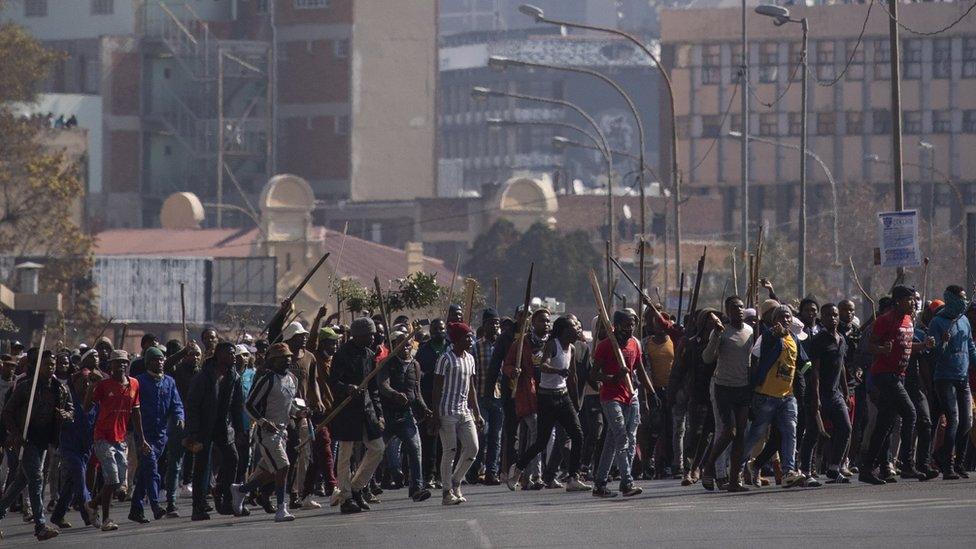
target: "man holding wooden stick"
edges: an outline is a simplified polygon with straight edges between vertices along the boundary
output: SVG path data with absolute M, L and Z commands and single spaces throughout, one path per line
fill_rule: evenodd
M 330 427 L 334 439 L 339 441 L 337 471 L 339 490 L 335 496 L 343 514 L 371 510 L 363 492 L 384 454 L 385 445 L 382 436 L 385 428 L 377 382 L 373 378 L 366 388 L 360 389 L 360 385 L 374 367 L 374 353 L 371 348 L 376 330 L 374 322 L 368 316 L 354 320 L 350 327 L 351 339 L 340 347 L 333 358 L 329 384 L 337 400 L 344 400 L 348 395 L 353 397 L 347 406 L 336 415 Z M 365 452 L 355 472 L 351 472 L 351 460 L 357 441 L 365 446 Z
M 25 488 L 33 511 L 34 530 L 36 539 L 41 542 L 59 535 L 59 530 L 46 524 L 44 513 L 43 490 L 43 479 L 45 456 L 48 447 L 57 441 L 61 422 L 72 418 L 72 401 L 69 391 L 54 375 L 55 358 L 52 352 L 31 348 L 27 354 L 28 372 L 24 382 L 18 384 L 7 401 L 3 410 L 2 419 L 7 432 L 6 448 L 11 451 L 21 450 L 20 464 L 16 474 L 0 500 L 0 518 L 6 515 L 6 511 L 21 495 Z M 25 381 L 33 378 L 35 383 Z

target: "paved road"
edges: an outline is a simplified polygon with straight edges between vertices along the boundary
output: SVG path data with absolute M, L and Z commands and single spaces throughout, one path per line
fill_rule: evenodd
M 420 505 L 407 500 L 405 491 L 386 492 L 371 512 L 345 517 L 328 507 L 314 512 L 297 512 L 298 520 L 289 524 L 274 524 L 269 516 L 259 511 L 245 519 L 218 517 L 208 523 L 192 523 L 187 519 L 166 519 L 142 527 L 124 520 L 127 509 L 114 506 L 121 530 L 107 534 L 87 528 L 67 530 L 46 545 L 64 547 L 92 547 L 105 542 L 128 548 L 208 547 L 212 549 L 256 547 L 266 548 L 359 547 L 606 547 L 711 546 L 734 547 L 885 547 L 976 547 L 976 480 L 945 481 L 935 480 L 927 483 L 903 482 L 879 488 L 855 484 L 786 490 L 773 486 L 745 494 L 709 493 L 698 487 L 680 487 L 676 481 L 640 482 L 645 494 L 631 499 L 599 500 L 590 495 L 552 491 L 511 493 L 502 487 L 473 487 L 464 491 L 470 502 L 445 509 L 435 497 Z M 4 546 L 34 543 L 31 526 L 21 523 L 15 514 L 0 523 L 5 532 Z M 76 512 L 68 519 L 80 522 Z

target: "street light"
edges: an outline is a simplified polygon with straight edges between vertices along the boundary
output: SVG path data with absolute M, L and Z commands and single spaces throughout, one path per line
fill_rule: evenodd
M 833 177 L 832 173 L 826 164 L 817 154 L 807 149 L 805 153 L 816 161 L 821 167 L 827 179 L 831 186 L 833 209 L 833 244 L 834 266 L 840 265 L 839 260 L 839 246 L 838 227 L 839 211 L 836 182 Z M 777 147 L 800 151 L 800 147 L 796 145 L 772 140 L 750 135 L 747 140 L 768 144 Z M 738 131 L 729 131 L 728 135 L 736 138 L 740 138 L 744 135 Z
M 671 125 L 671 187 L 673 195 L 673 211 L 675 262 L 675 282 L 680 277 L 681 267 L 680 188 L 680 174 L 678 168 L 678 146 L 674 90 L 670 76 L 660 62 L 658 57 L 643 43 L 633 35 L 615 28 L 597 26 L 546 18 L 543 9 L 530 4 L 523 4 L 518 8 L 521 13 L 533 18 L 536 23 L 552 24 L 557 26 L 612 34 L 624 38 L 638 47 L 651 59 L 663 78 L 668 89 Z M 665 287 L 667 292 L 667 279 L 665 279 Z
M 610 151 L 610 146 L 605 134 L 595 120 L 579 106 L 567 100 L 543 97 L 497 90 L 481 86 L 472 87 L 471 96 L 476 100 L 485 100 L 490 97 L 503 97 L 555 105 L 572 109 L 587 121 L 599 138 L 604 151 Z M 607 209 L 608 239 L 611 251 L 613 250 L 614 234 L 614 220 L 612 186 L 613 163 L 611 154 L 607 153 L 605 157 L 607 165 Z M 611 290 L 612 274 L 609 260 L 606 261 L 606 276 L 607 292 Z M 612 300 L 612 295 L 608 295 L 608 300 Z
M 755 13 L 772 18 L 775 26 L 781 26 L 788 23 L 800 23 L 802 31 L 801 67 L 802 76 L 801 81 L 801 113 L 800 150 L 807 151 L 807 92 L 808 68 L 807 64 L 808 36 L 809 27 L 807 18 L 795 19 L 790 17 L 790 11 L 782 6 L 766 5 L 760 5 L 755 8 Z M 797 297 L 802 299 L 806 294 L 806 275 L 805 271 L 806 253 L 806 154 L 800 154 L 800 173 L 799 192 L 800 196 L 799 219 Z
M 597 146 L 587 144 L 572 140 L 562 136 L 556 136 L 552 137 L 552 145 L 557 149 L 563 149 L 570 146 L 579 148 L 583 148 L 597 151 L 603 153 L 602 149 Z M 610 149 L 610 154 L 624 157 L 639 162 L 639 156 L 617 149 Z M 660 178 L 650 165 L 644 164 L 643 169 L 658 181 Z M 635 169 L 632 173 L 638 173 Z
M 645 133 L 641 117 L 632 98 L 616 81 L 599 72 L 589 69 L 576 67 L 538 63 L 499 56 L 489 56 L 488 65 L 493 68 L 500 70 L 504 70 L 509 67 L 537 68 L 570 72 L 592 76 L 601 80 L 610 86 L 622 97 L 629 108 L 636 122 L 638 133 L 639 157 L 638 162 L 641 167 L 645 166 L 644 156 L 645 142 Z M 642 169 L 639 179 L 641 234 L 645 234 L 646 228 L 645 195 L 645 183 Z

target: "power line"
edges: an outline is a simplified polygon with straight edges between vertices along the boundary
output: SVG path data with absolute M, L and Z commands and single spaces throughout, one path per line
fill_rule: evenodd
M 771 102 L 765 102 L 758 96 L 754 90 L 755 86 L 750 86 L 749 90 L 752 96 L 762 105 L 768 108 L 771 108 L 781 101 L 791 87 L 794 80 L 802 63 L 798 62 L 794 67 L 789 78 L 787 87 Z
M 811 74 L 818 85 L 825 87 L 831 87 L 838 83 L 846 74 L 853 63 L 855 57 L 862 43 L 863 39 L 875 0 L 870 1 L 859 35 L 852 51 L 851 52 L 843 69 L 837 77 L 830 81 L 821 81 L 815 75 Z
M 691 167 L 688 172 L 689 177 L 699 167 L 700 167 L 710 154 L 722 133 L 721 128 L 724 126 L 732 107 L 736 96 L 741 85 L 741 74 L 729 98 L 729 102 L 722 116 L 722 118 L 719 124 L 719 132 L 715 135 L 701 159 L 692 167 Z
M 934 31 L 919 31 L 914 29 L 903 23 L 891 13 L 883 1 L 879 3 L 891 19 L 895 20 L 898 26 L 912 34 L 924 36 L 931 36 L 943 33 L 951 29 L 961 22 L 963 19 L 976 9 L 976 2 L 973 3 L 968 9 L 952 22 L 938 30 Z M 893 2 L 898 0 L 889 0 Z

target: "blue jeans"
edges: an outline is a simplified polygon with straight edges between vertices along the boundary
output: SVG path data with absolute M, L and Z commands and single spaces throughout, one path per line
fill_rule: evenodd
M 479 399 L 479 408 L 485 423 L 485 429 L 479 432 L 479 453 L 472 469 L 480 469 L 480 465 L 484 464 L 486 474 L 492 474 L 497 475 L 499 471 L 502 430 L 504 422 L 504 410 L 501 398 L 483 397 Z
M 754 419 L 747 432 L 746 440 L 744 448 L 749 449 L 753 448 L 771 424 L 776 427 L 781 436 L 781 444 L 779 452 L 783 472 L 795 471 L 796 433 L 798 411 L 796 399 L 792 396 L 778 398 L 760 394 L 756 394 L 753 398 L 752 407 Z
M 141 454 L 138 463 L 134 490 L 132 494 L 131 511 L 141 515 L 144 511 L 144 500 L 148 498 L 151 507 L 156 508 L 159 504 L 160 475 L 158 469 L 158 459 L 166 449 L 166 439 L 162 440 L 150 443 L 151 450 L 149 454 Z
M 63 520 L 69 506 L 76 503 L 84 504 L 91 499 L 86 484 L 86 471 L 91 451 L 79 452 L 61 447 L 61 478 L 62 482 L 56 504 L 50 517 L 54 523 Z M 88 517 L 88 508 L 82 504 L 81 511 L 83 517 Z
M 935 388 L 940 405 L 946 414 L 947 420 L 943 445 L 938 449 L 936 457 L 937 463 L 945 469 L 952 469 L 952 453 L 954 448 L 957 462 L 962 462 L 969 440 L 969 432 L 972 427 L 973 420 L 972 411 L 972 398 L 968 382 L 964 380 L 939 379 L 934 381 Z
M 599 467 L 594 478 L 597 485 L 602 486 L 607 483 L 611 466 L 616 463 L 621 480 L 619 485 L 626 486 L 633 483 L 632 470 L 632 464 L 636 449 L 636 434 L 640 419 L 640 412 L 638 400 L 636 396 L 627 406 L 616 401 L 602 402 L 605 419 L 606 437 L 600 459 Z
M 410 485 L 413 490 L 420 490 L 423 485 L 423 479 L 421 463 L 422 454 L 420 437 L 418 427 L 411 412 L 403 417 L 392 419 L 384 434 L 384 443 L 395 437 L 401 441 L 401 449 L 407 453 L 410 472 Z M 399 470 L 399 455 L 392 457 L 388 454 L 387 459 L 388 464 Z M 393 449 L 395 445 L 387 444 L 387 449 Z
M 20 495 L 26 486 L 33 513 L 33 517 L 36 533 L 44 529 L 46 523 L 44 513 L 45 508 L 42 502 L 43 482 L 43 470 L 46 447 L 39 447 L 32 443 L 26 442 L 23 448 L 23 455 L 17 473 L 0 500 L 0 519 L 4 516 L 9 508 Z

